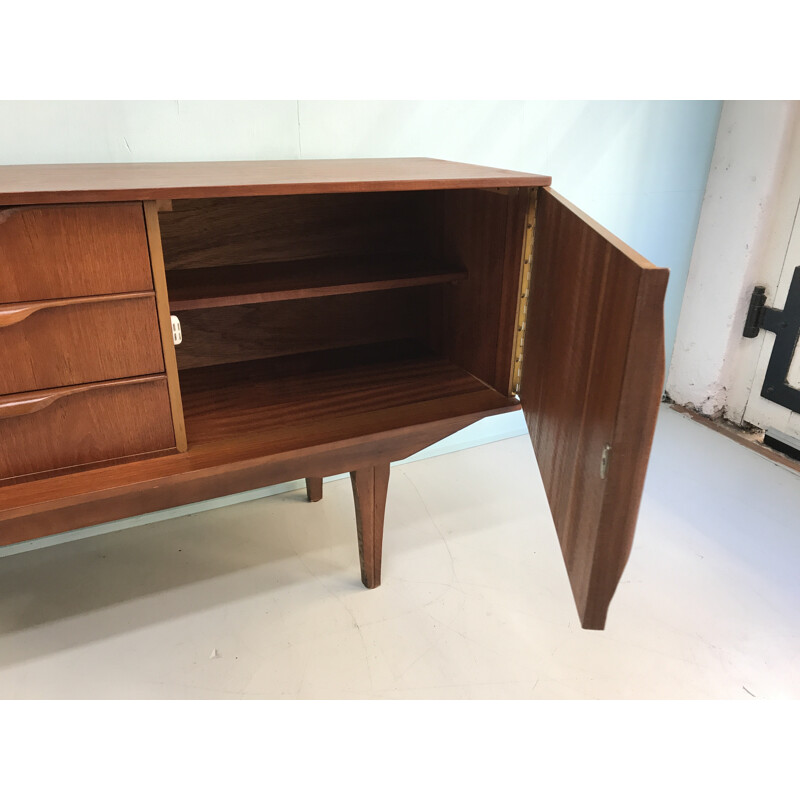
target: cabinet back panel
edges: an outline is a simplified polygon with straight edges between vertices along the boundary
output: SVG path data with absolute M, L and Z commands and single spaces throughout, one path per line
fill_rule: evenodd
M 227 198 L 208 200 L 175 200 L 171 210 L 159 214 L 166 270 L 286 261 L 333 256 L 416 253 L 425 251 L 424 228 L 421 215 L 422 201 L 419 192 L 376 193 Z
M 176 350 L 179 369 L 287 355 L 399 339 L 419 339 L 427 343 L 429 336 L 429 295 L 425 287 L 420 288 L 227 307 L 182 312 L 180 317 L 184 341 Z

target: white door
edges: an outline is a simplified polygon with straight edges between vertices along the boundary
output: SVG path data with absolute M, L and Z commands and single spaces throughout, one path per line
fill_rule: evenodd
M 789 387 L 797 390 L 798 394 L 779 390 L 777 401 L 769 399 L 771 385 L 777 383 L 772 379 L 765 384 L 769 364 L 775 350 L 776 334 L 769 331 L 762 331 L 757 335 L 761 340 L 760 352 L 744 414 L 745 421 L 765 430 L 774 437 L 786 441 L 796 447 L 800 444 L 800 412 L 787 407 L 800 395 L 800 350 L 793 335 L 800 322 L 793 313 L 791 319 L 781 319 L 787 326 L 776 335 L 782 337 L 784 347 L 790 342 L 789 346 L 794 348 L 787 374 L 778 376 L 784 378 Z M 795 211 L 794 223 L 777 282 L 777 288 L 773 291 L 767 286 L 766 305 L 780 310 L 785 308 L 791 284 L 800 261 L 800 205 Z M 800 290 L 800 273 L 793 293 Z M 773 367 L 780 356 L 776 352 Z

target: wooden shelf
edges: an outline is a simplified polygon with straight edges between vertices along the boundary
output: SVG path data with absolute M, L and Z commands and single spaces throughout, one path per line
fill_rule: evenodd
M 110 497 L 133 483 L 163 487 L 183 482 L 193 475 L 213 475 L 254 466 L 266 472 L 282 461 L 332 446 L 341 448 L 398 435 L 409 437 L 416 426 L 458 420 L 464 425 L 483 417 L 517 409 L 518 400 L 503 395 L 441 357 L 426 352 L 413 342 L 390 342 L 329 351 L 189 369 L 180 373 L 189 452 L 47 477 L 25 484 L 0 488 L 0 516 L 32 503 L 58 504 L 85 493 Z
M 251 444 L 257 441 L 259 452 L 282 452 L 379 432 L 389 424 L 396 429 L 427 420 L 420 416 L 420 409 L 427 403 L 431 420 L 449 416 L 451 407 L 475 409 L 503 408 L 517 401 L 503 396 L 481 381 L 441 357 L 426 352 L 416 342 L 390 342 L 267 359 L 193 368 L 180 373 L 188 442 L 206 446 L 214 442 L 241 438 Z
M 177 311 L 279 301 L 384 290 L 451 282 L 466 278 L 466 271 L 419 257 L 360 257 L 356 258 L 326 258 L 274 263 L 168 270 L 167 277 L 171 311 Z

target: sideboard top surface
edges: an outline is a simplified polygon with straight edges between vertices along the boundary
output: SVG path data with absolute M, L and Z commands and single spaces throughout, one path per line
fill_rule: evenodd
M 135 200 L 171 199 L 380 191 L 522 187 L 551 185 L 551 177 L 429 158 L 286 160 L 260 161 L 27 165 L 0 165 L 0 205 Z

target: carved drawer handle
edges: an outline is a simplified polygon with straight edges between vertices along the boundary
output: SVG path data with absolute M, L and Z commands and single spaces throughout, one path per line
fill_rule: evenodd
M 32 414 L 43 410 L 59 400 L 74 395 L 98 389 L 138 384 L 165 380 L 164 374 L 153 375 L 119 380 L 99 382 L 43 391 L 23 393 L 15 395 L 8 395 L 0 399 L 0 420 Z
M 61 299 L 0 305 L 0 329 L 10 327 L 23 321 L 36 312 L 47 309 L 60 307 L 108 302 L 120 300 L 145 298 L 154 296 L 154 291 L 136 292 Z

